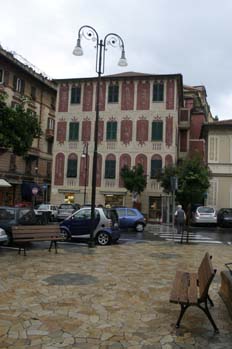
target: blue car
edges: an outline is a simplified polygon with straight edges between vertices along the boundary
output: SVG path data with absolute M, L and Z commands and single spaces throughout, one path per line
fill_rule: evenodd
M 115 208 L 118 214 L 119 218 L 119 228 L 122 229 L 126 229 L 130 228 L 134 229 L 138 232 L 143 232 L 146 225 L 146 221 L 144 216 L 143 215 L 138 209 L 132 208 L 121 207 L 117 207 Z
M 95 212 L 94 229 L 93 236 L 97 244 L 102 245 L 107 245 L 118 240 L 120 236 L 120 233 L 118 221 L 118 217 L 117 213 L 115 209 L 101 208 L 95 208 Z M 91 207 L 84 207 L 74 213 L 60 223 L 61 230 L 65 240 L 69 240 L 72 238 L 90 238 L 91 222 Z

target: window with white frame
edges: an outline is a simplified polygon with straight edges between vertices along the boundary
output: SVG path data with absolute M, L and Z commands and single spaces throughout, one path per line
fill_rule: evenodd
M 53 130 L 54 130 L 55 126 L 55 120 L 51 118 L 48 118 L 47 123 L 47 128 Z
M 0 84 L 3 84 L 4 82 L 4 72 L 3 68 L 0 68 Z
M 218 137 L 214 136 L 209 136 L 209 140 L 208 157 L 209 162 L 218 162 L 219 160 L 218 156 L 219 152 L 219 141 Z

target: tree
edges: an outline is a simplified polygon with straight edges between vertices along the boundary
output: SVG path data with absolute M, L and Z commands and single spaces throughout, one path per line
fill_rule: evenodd
M 170 166 L 165 168 L 163 172 L 157 175 L 157 179 L 161 184 L 165 192 L 171 192 L 170 177 L 175 175 L 178 179 L 178 189 L 176 192 L 176 201 L 182 204 L 186 210 L 189 204 L 198 203 L 202 202 L 208 189 L 210 185 L 210 181 L 211 173 L 207 165 L 205 165 L 199 156 L 195 155 L 194 157 L 185 159 L 180 165 L 174 166 Z
M 128 166 L 124 166 L 121 170 L 120 174 L 123 179 L 125 188 L 131 192 L 132 194 L 132 198 L 136 198 L 140 193 L 144 191 L 145 188 L 147 183 L 146 180 L 146 175 L 144 175 L 144 170 L 142 164 L 137 164 L 139 165 L 132 167 L 134 168 L 129 168 Z
M 31 146 L 34 138 L 38 138 L 41 134 L 41 129 L 38 120 L 37 116 L 31 111 L 26 111 L 24 107 L 24 102 L 16 106 L 16 109 L 7 106 L 6 101 L 6 94 L 0 94 L 0 148 L 11 149 L 14 154 L 21 156 L 26 154 Z

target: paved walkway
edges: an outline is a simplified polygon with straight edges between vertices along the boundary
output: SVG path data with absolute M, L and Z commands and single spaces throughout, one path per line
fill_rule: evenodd
M 60 244 L 59 253 L 48 253 L 45 248 L 48 244 L 34 244 L 32 249 L 29 249 L 26 257 L 17 254 L 17 250 L 0 248 L 0 348 L 10 348 L 23 349 L 27 348 L 42 349 L 73 348 L 88 349 L 153 349 L 202 348 L 232 349 L 232 321 L 223 302 L 218 294 L 220 283 L 220 271 L 225 269 L 224 263 L 231 261 L 232 253 L 231 246 L 219 245 L 183 245 L 171 242 L 148 242 L 116 245 L 91 249 L 86 246 Z M 213 256 L 213 264 L 218 270 L 216 277 L 210 289 L 210 295 L 216 306 L 211 310 L 216 323 L 220 330 L 220 334 L 215 335 L 212 327 L 204 313 L 194 306 L 186 312 L 180 329 L 176 330 L 175 325 L 179 312 L 179 306 L 169 303 L 169 294 L 175 271 L 180 263 L 190 270 L 195 271 L 206 250 Z

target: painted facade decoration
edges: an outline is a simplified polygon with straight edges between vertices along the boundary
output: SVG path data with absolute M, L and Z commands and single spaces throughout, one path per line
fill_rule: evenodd
M 166 108 L 167 110 L 172 109 L 174 109 L 174 104 L 175 88 L 175 84 L 174 80 L 167 80 L 166 98 Z
M 150 85 L 149 81 L 139 81 L 137 88 L 137 110 L 149 110 L 150 106 Z
M 87 117 L 82 123 L 82 138 L 81 138 L 84 143 L 87 142 L 89 142 L 91 138 L 91 122 Z
M 80 160 L 80 170 L 79 185 L 81 186 L 85 186 L 85 183 L 88 187 L 89 181 L 89 155 L 85 154 L 86 157 L 81 157 Z
M 96 187 L 99 187 L 97 188 L 101 187 L 102 170 L 102 155 L 98 153 L 97 156 L 97 168 L 96 183 Z
M 165 138 L 166 146 L 168 147 L 172 146 L 173 142 L 173 117 L 169 115 L 170 116 L 166 117 L 166 127 Z
M 101 144 L 99 143 L 103 142 L 104 132 L 104 122 L 103 120 L 99 120 L 98 127 L 98 143 Z
M 57 143 L 58 141 L 61 145 L 62 144 L 64 143 L 66 139 L 67 123 L 66 121 L 59 121 L 57 124 L 57 133 L 56 137 Z
M 148 141 L 148 120 L 147 120 L 143 117 L 141 117 L 137 122 L 136 139 L 138 143 L 142 146 Z
M 173 159 L 171 155 L 169 154 L 165 156 L 165 167 L 168 167 L 173 165 Z
M 58 111 L 61 112 L 68 112 L 69 98 L 69 85 L 67 84 L 63 84 L 65 85 L 61 85 L 59 89 L 59 102 Z
M 132 126 L 133 128 L 132 120 L 131 120 L 127 117 L 121 121 L 121 132 L 120 139 L 123 143 L 123 144 L 127 146 L 132 140 Z
M 105 110 L 105 106 L 106 92 L 106 85 L 104 81 L 103 81 L 100 86 L 99 97 L 99 111 L 103 111 Z
M 121 109 L 124 110 L 133 110 L 134 108 L 134 82 L 132 81 L 123 81 L 122 86 L 121 104 Z
M 64 171 L 65 159 L 65 155 L 62 153 L 58 153 L 55 158 L 55 172 L 54 181 L 54 185 L 61 186 L 64 184 Z
M 144 174 L 147 174 L 147 156 L 143 154 L 138 154 L 135 159 L 135 165 L 141 164 L 142 165 L 144 170 Z
M 120 177 L 120 172 L 123 167 L 126 166 L 129 168 L 131 168 L 131 158 L 129 154 L 123 154 L 120 156 L 119 165 L 119 187 L 123 187 L 123 180 L 121 176 Z
M 84 88 L 83 105 L 83 111 L 92 111 L 93 107 L 93 84 L 91 83 L 85 83 Z

